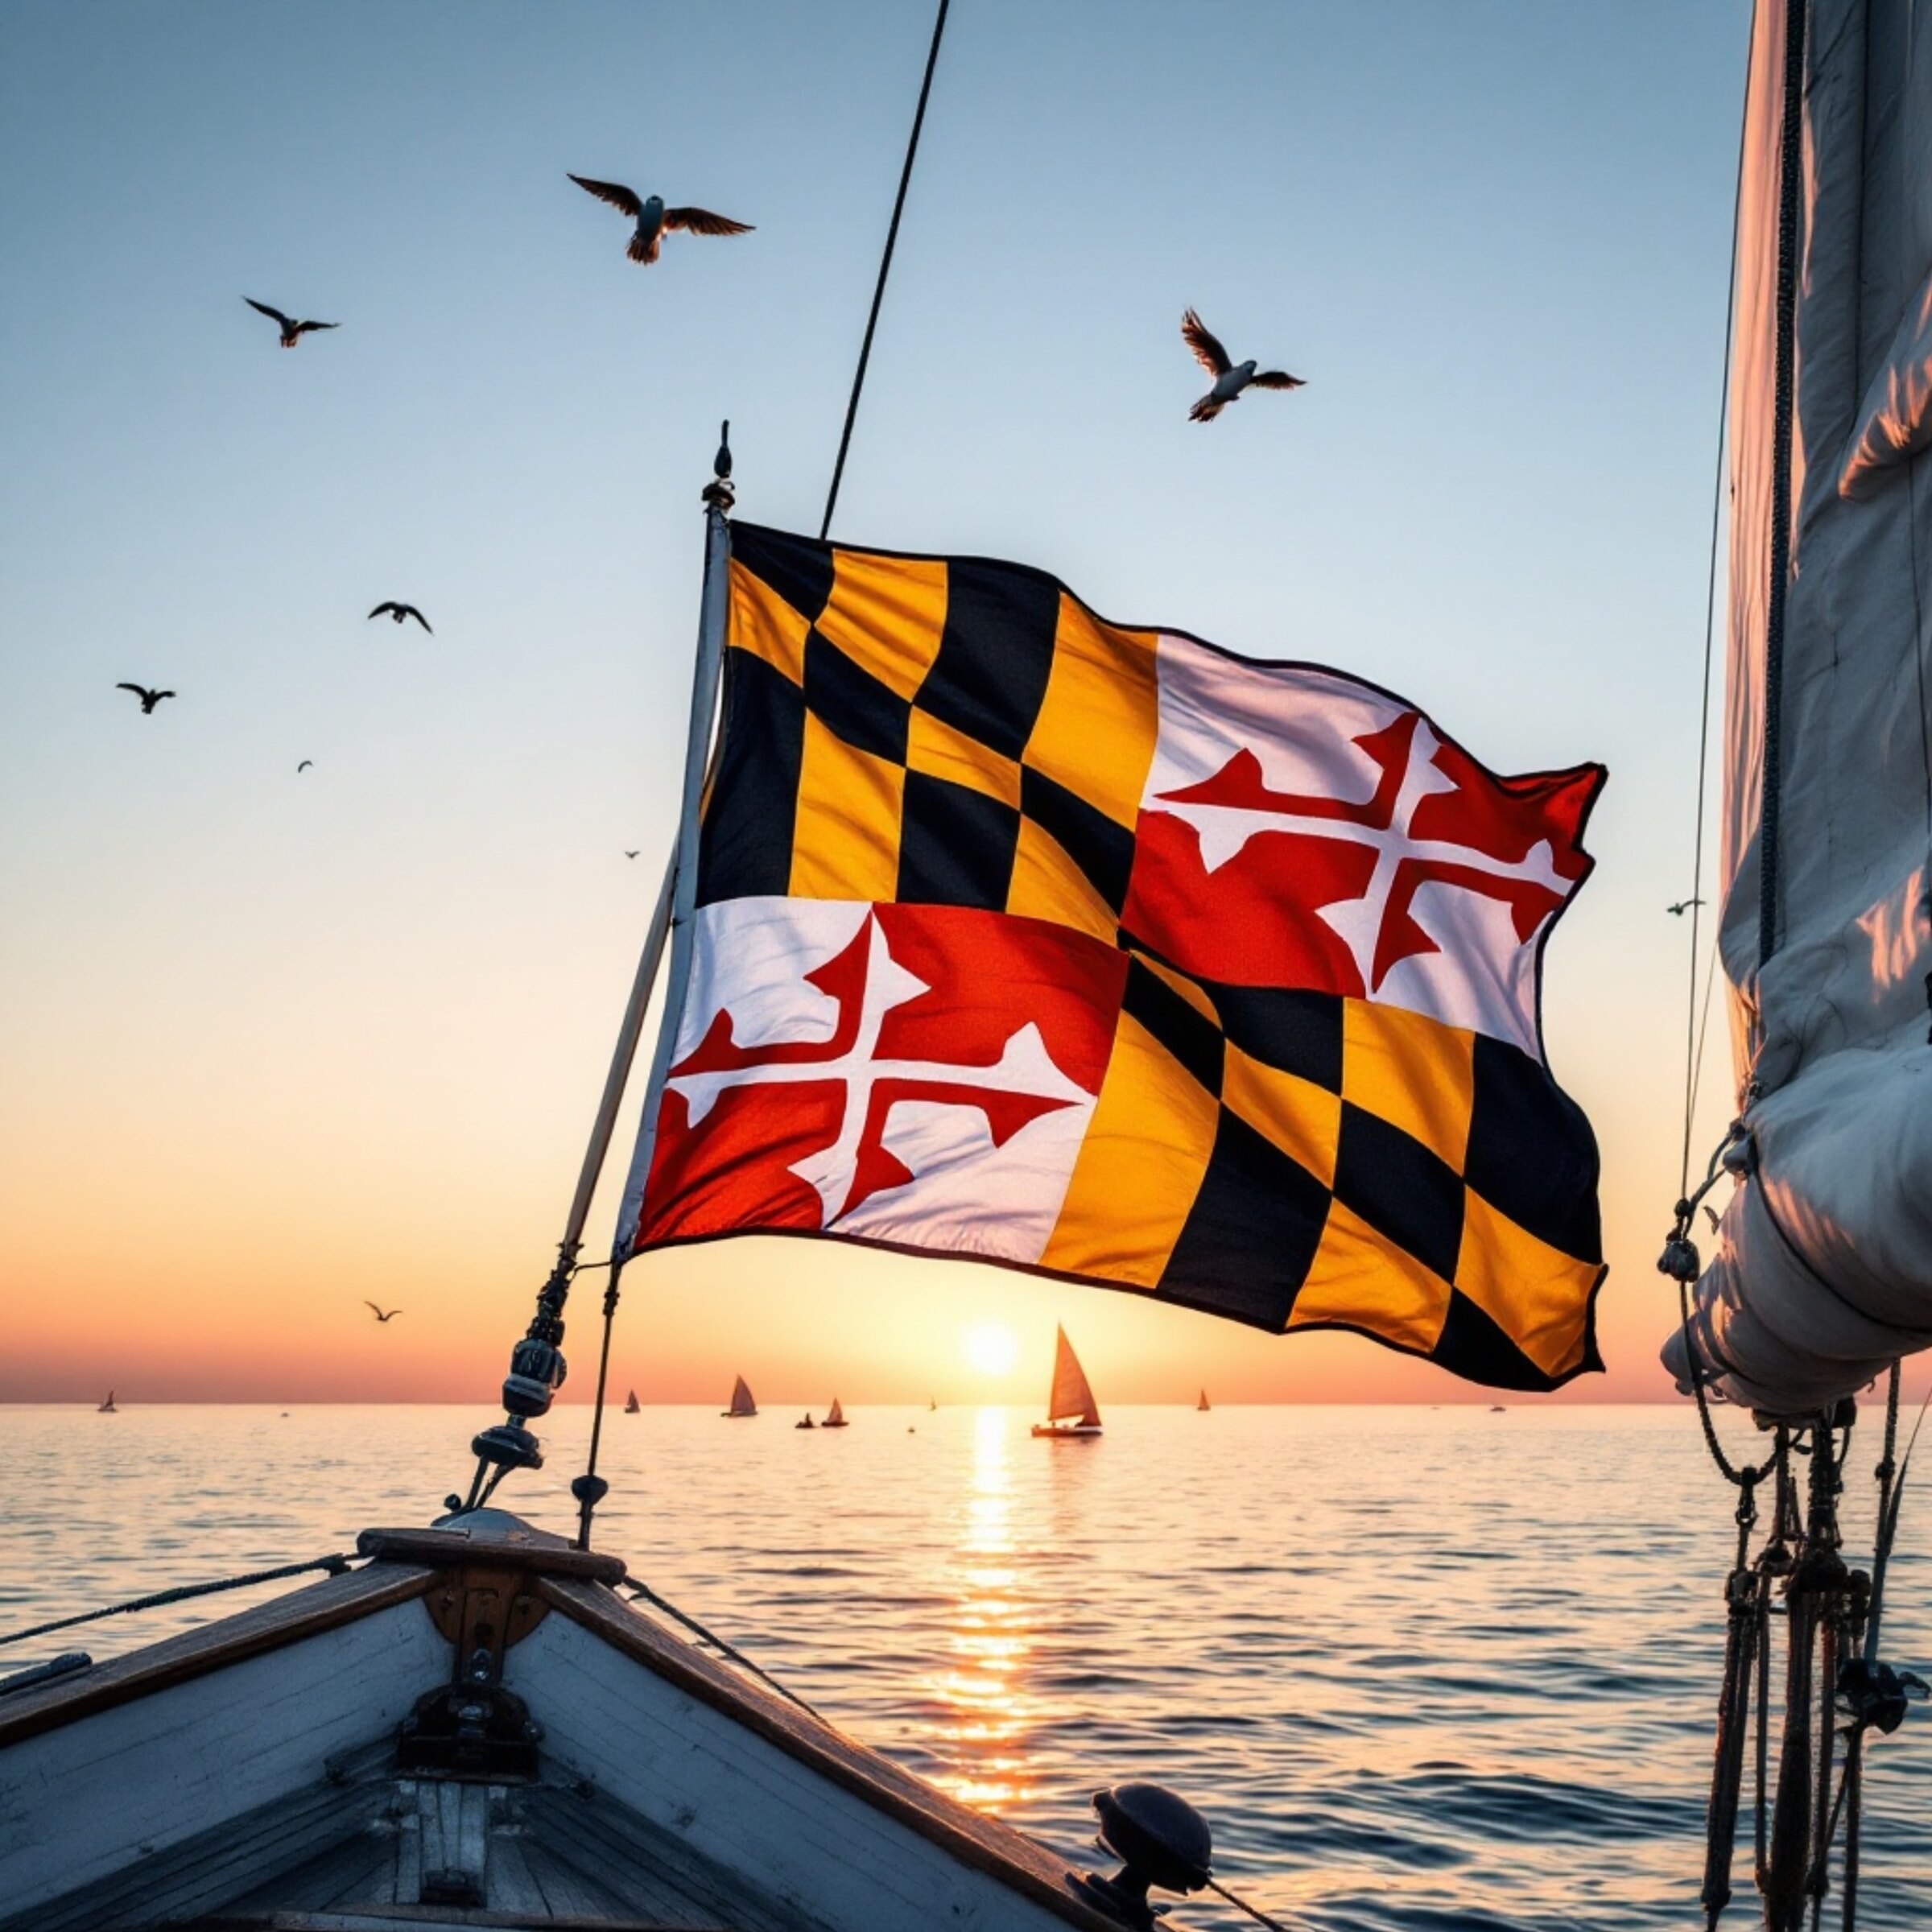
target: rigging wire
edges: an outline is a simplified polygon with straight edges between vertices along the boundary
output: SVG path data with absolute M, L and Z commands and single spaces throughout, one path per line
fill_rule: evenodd
M 814 1707 L 770 1674 L 756 1662 L 643 1583 L 631 1578 L 621 1586 L 634 1599 L 645 1601 L 683 1626 L 773 1690 L 821 1724 L 828 1722 Z
M 1702 1058 L 1703 1029 L 1698 1018 L 1697 970 L 1699 949 L 1715 624 L 1717 562 L 1724 493 L 1730 383 L 1749 97 L 1748 79 L 1740 122 L 1735 183 L 1708 553 L 1694 844 L 1694 858 L 1689 943 L 1690 983 L 1686 1026 L 1686 1091 L 1679 1194 L 1687 1194 L 1696 1088 Z M 1704 1006 L 1707 1017 L 1710 985 L 1707 980 Z
M 1784 62 L 1780 135 L 1774 320 L 1773 417 L 1763 714 L 1762 786 L 1758 840 L 1760 1011 L 1762 972 L 1777 948 L 1781 842 L 1782 676 L 1790 555 L 1799 179 L 1802 168 L 1808 9 L 1806 0 L 1785 0 Z
M 1206 1888 L 1235 1905 L 1249 1917 L 1273 1932 L 1293 1932 L 1283 1922 L 1270 1916 L 1210 1876 Z
M 0 1645 L 10 1645 L 109 1616 L 139 1612 L 208 1595 L 286 1579 L 319 1569 L 336 1575 L 347 1573 L 354 1567 L 349 1556 L 338 1554 L 208 1583 L 181 1586 L 122 1603 L 0 1635 Z
M 835 510 L 875 332 L 917 151 L 951 0 L 939 0 L 933 33 L 906 155 L 859 355 L 819 533 L 820 541 L 826 539 Z

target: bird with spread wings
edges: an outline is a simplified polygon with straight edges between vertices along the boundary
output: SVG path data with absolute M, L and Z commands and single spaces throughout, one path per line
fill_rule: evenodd
M 579 176 L 572 172 L 568 177 L 588 192 L 634 221 L 636 228 L 627 249 L 628 258 L 645 266 L 658 260 L 662 240 L 667 232 L 681 231 L 702 236 L 732 236 L 753 232 L 751 226 L 696 207 L 668 207 L 659 195 L 642 198 L 622 184 Z
M 1203 324 L 1196 311 L 1191 308 L 1185 312 L 1182 324 L 1183 337 L 1201 365 L 1215 379 L 1211 390 L 1190 409 L 1189 420 L 1200 422 L 1212 421 L 1226 405 L 1238 399 L 1245 389 L 1291 390 L 1304 386 L 1302 380 L 1278 370 L 1260 371 L 1254 358 L 1233 364 L 1220 341 Z
M 313 320 L 296 320 L 274 308 L 247 297 L 243 297 L 248 305 L 277 324 L 281 330 L 280 347 L 292 349 L 303 333 L 336 328 L 341 324 Z

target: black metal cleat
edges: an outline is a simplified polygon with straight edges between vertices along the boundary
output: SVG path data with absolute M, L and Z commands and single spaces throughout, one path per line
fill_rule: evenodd
M 1206 1819 L 1196 1809 L 1169 1790 L 1150 1783 L 1129 1782 L 1096 1794 L 1092 1802 L 1101 1823 L 1096 1843 L 1122 1861 L 1122 1868 L 1112 1876 L 1068 1874 L 1068 1884 L 1078 1896 L 1138 1932 L 1147 1932 L 1167 1908 L 1150 1904 L 1147 1895 L 1152 1886 L 1183 1893 L 1200 1889 L 1211 1881 L 1212 1835 Z

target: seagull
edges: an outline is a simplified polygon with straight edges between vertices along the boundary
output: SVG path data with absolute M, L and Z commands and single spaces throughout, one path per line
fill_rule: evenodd
M 299 763 L 296 770 L 298 775 L 302 772 L 312 767 L 312 760 L 304 759 Z
M 133 692 L 139 699 L 142 715 L 151 714 L 159 702 L 178 695 L 171 690 L 151 689 L 130 682 L 118 683 L 115 688 Z
M 1253 358 L 1236 365 L 1232 363 L 1222 344 L 1203 324 L 1196 312 L 1191 308 L 1183 314 L 1182 335 L 1197 359 L 1215 380 L 1210 392 L 1191 407 L 1188 419 L 1199 422 L 1212 421 L 1226 405 L 1236 400 L 1250 386 L 1274 390 L 1290 390 L 1303 386 L 1302 380 L 1279 371 L 1259 371 Z
M 1702 906 L 1707 902 L 1700 897 L 1695 897 L 1669 906 L 1665 910 L 1672 915 L 1680 916 L 1693 906 Z
M 633 860 L 638 856 L 640 848 L 635 849 L 625 848 L 624 854 L 627 860 Z
M 303 333 L 338 328 L 339 324 L 308 320 L 297 321 L 273 308 L 250 298 L 243 297 L 250 306 L 278 324 L 281 330 L 280 345 L 286 349 L 296 347 L 298 339 Z
M 658 261 L 662 238 L 667 231 L 679 230 L 704 236 L 729 236 L 752 232 L 751 226 L 696 207 L 667 208 L 662 196 L 654 195 L 642 200 L 627 186 L 571 175 L 568 177 L 594 196 L 634 220 L 637 225 L 627 250 L 630 260 L 646 266 Z
M 365 1300 L 364 1305 L 372 1311 L 378 1323 L 386 1323 L 403 1311 L 400 1309 L 392 1310 L 386 1312 L 372 1302 Z
M 420 611 L 412 605 L 392 601 L 385 601 L 368 613 L 370 620 L 386 613 L 399 626 L 407 617 L 414 617 L 427 633 L 433 635 L 433 632 Z

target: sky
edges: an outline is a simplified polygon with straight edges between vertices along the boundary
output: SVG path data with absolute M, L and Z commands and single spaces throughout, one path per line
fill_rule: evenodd
M 675 815 L 709 457 L 729 416 L 743 515 L 815 532 L 931 24 L 919 4 L 63 6 L 43 0 L 0 14 L 0 1401 L 489 1399 L 552 1254 Z M 1547 949 L 1544 1019 L 1550 1066 L 1593 1119 L 1604 1153 L 1605 1374 L 1550 1400 L 1653 1399 L 1674 1298 L 1653 1266 L 1678 1187 L 1689 935 L 1663 908 L 1690 892 L 1706 583 L 1747 3 L 1187 6 L 957 0 L 949 23 L 834 534 L 885 547 L 1005 556 L 1050 568 L 1115 621 L 1180 627 L 1246 653 L 1322 661 L 1403 692 L 1496 770 L 1608 765 L 1589 841 L 1599 869 Z M 741 1370 L 769 1400 L 1031 1399 L 1043 1392 L 1056 1320 L 1074 1333 L 1103 1400 L 1488 1400 L 1432 1368 L 1344 1335 L 1278 1338 L 1098 1290 L 829 1245 L 749 1240 L 651 1257 L 627 1272 L 613 1373 L 649 1400 L 721 1399 Z M 739 240 L 671 239 L 654 268 L 625 261 L 625 223 L 566 180 L 572 170 L 754 222 Z M 1199 427 L 1185 419 L 1202 382 L 1177 333 L 1191 303 L 1232 347 L 1307 378 Z M 1720 1007 L 1700 1091 L 1699 1163 L 1730 1101 Z M 285 354 L 242 295 L 342 325 Z M 589 1393 L 597 1292 L 576 1305 L 571 1397 Z M 389 597 L 421 605 L 434 637 L 363 617 Z M 637 1092 L 590 1237 L 606 1241 Z M 143 718 L 120 679 L 180 693 Z

